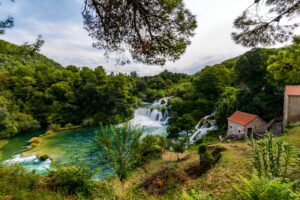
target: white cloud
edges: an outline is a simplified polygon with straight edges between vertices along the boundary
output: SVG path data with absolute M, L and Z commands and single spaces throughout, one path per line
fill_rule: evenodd
M 76 65 L 94 67 L 101 65 L 110 73 L 111 71 L 124 73 L 134 71 L 141 75 L 151 75 L 156 74 L 166 69 L 170 71 L 179 72 L 194 73 L 200 70 L 206 65 L 211 65 L 238 55 L 248 50 L 235 44 L 231 39 L 230 35 L 233 29 L 233 20 L 249 5 L 254 2 L 251 0 L 231 0 L 223 1 L 185 0 L 186 5 L 193 13 L 197 15 L 198 25 L 195 37 L 192 38 L 192 44 L 188 48 L 185 54 L 176 63 L 168 62 L 165 67 L 155 66 L 149 66 L 133 63 L 126 66 L 115 66 L 113 60 L 107 63 L 101 51 L 92 48 L 92 40 L 84 29 L 80 15 L 83 0 L 72 1 L 74 9 L 65 10 L 57 5 L 57 13 L 65 17 L 60 20 L 52 20 L 52 17 L 47 15 L 50 10 L 39 10 L 38 15 L 31 15 L 30 11 L 33 12 L 35 8 L 30 9 L 31 4 L 34 0 L 20 1 L 15 3 L 7 13 L 16 16 L 16 27 L 11 30 L 7 31 L 3 38 L 14 43 L 21 44 L 26 41 L 33 42 L 38 34 L 42 34 L 46 42 L 42 49 L 42 53 L 64 65 L 74 64 Z M 52 0 L 43 0 L 49 4 Z M 22 15 L 22 19 L 17 17 Z M 65 2 L 71 3 L 70 0 Z M 27 9 L 24 10 L 25 5 Z

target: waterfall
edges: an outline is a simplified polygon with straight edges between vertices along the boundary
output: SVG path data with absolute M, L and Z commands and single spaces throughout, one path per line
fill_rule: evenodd
M 203 117 L 195 127 L 195 131 L 194 132 L 190 138 L 190 145 L 199 139 L 200 139 L 208 133 L 208 131 L 213 130 L 217 130 L 218 128 L 214 119 L 210 119 L 214 117 L 214 112 L 213 114 Z
M 50 159 L 45 159 L 47 160 L 41 161 L 36 155 L 32 155 L 27 157 L 23 157 L 19 154 L 18 154 L 11 159 L 4 161 L 4 165 L 5 164 L 9 165 L 18 163 L 25 167 L 30 171 L 37 171 L 41 173 L 45 173 L 50 169 L 51 161 Z
M 144 106 L 136 109 L 134 113 L 134 118 L 129 122 L 132 124 L 141 126 L 145 128 L 158 127 L 162 127 L 167 125 L 170 118 L 167 110 L 168 100 L 171 97 L 167 97 L 157 100 L 152 103 L 150 103 L 144 102 Z

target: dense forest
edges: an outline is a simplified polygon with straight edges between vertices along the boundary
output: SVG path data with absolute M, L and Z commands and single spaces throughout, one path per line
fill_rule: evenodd
M 289 84 L 299 84 L 300 76 L 298 61 L 300 46 L 299 38 L 295 38 L 293 45 L 279 49 L 254 49 L 242 55 L 213 66 L 208 66 L 195 75 L 189 75 L 165 71 L 155 76 L 147 77 L 139 77 L 134 71 L 128 75 L 120 74 L 113 74 L 107 75 L 104 69 L 100 66 L 93 69 L 86 67 L 68 66 L 64 67 L 52 60 L 38 53 L 30 53 L 25 47 L 14 45 L 2 40 L 0 42 L 0 100 L 1 118 L 0 132 L 1 137 L 9 137 L 26 130 L 39 127 L 46 128 L 77 125 L 88 126 L 98 125 L 99 123 L 108 124 L 116 124 L 132 118 L 134 109 L 143 101 L 150 102 L 166 96 L 172 96 L 170 103 L 170 110 L 171 116 L 169 132 L 185 130 L 181 121 L 198 121 L 205 115 L 215 112 L 218 124 L 222 131 L 226 129 L 226 119 L 235 109 L 256 114 L 268 121 L 276 117 L 281 117 L 282 111 L 284 85 Z
M 85 126 L 99 125 L 100 122 L 104 124 L 113 124 L 122 122 L 128 120 L 132 117 L 134 108 L 142 101 L 151 101 L 162 97 L 171 93 L 172 86 L 190 79 L 189 75 L 171 73 L 166 71 L 154 77 L 139 77 L 134 72 L 129 75 L 117 74 L 113 74 L 107 75 L 101 66 L 91 69 L 87 67 L 80 68 L 75 66 L 71 66 L 63 67 L 59 64 L 38 53 L 32 53 L 22 46 L 17 46 L 1 40 L 0 45 L 0 104 L 1 114 L 0 137 L 9 137 L 29 129 L 38 127 L 49 128 L 64 126 L 80 125 Z
M 215 112 L 217 123 L 221 132 L 224 132 L 227 128 L 227 117 L 237 110 L 252 113 L 261 116 L 264 120 L 269 121 L 274 118 L 281 117 L 283 110 L 283 96 L 285 85 L 295 85 L 300 83 L 300 79 L 299 54 L 300 47 L 299 38 L 296 37 L 293 44 L 284 48 L 274 49 L 256 48 L 249 51 L 242 55 L 213 66 L 208 66 L 192 77 L 191 81 L 183 83 L 177 87 L 171 101 L 172 120 L 169 128 L 169 132 L 183 130 L 185 125 L 180 122 L 190 119 L 198 120 L 205 115 Z

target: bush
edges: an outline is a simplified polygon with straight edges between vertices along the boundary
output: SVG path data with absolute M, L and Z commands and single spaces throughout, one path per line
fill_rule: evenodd
M 70 129 L 71 129 L 75 126 L 71 123 L 69 123 L 65 125 L 65 128 Z
M 204 192 L 200 191 L 191 190 L 190 194 L 187 194 L 185 199 L 188 200 L 213 200 L 213 198 L 208 194 Z
M 200 154 L 204 154 L 205 153 L 207 149 L 207 145 L 203 144 L 199 146 L 198 153 Z
M 96 187 L 96 183 L 92 180 L 92 178 L 94 174 L 90 172 L 91 171 L 83 167 L 66 166 L 68 167 L 59 167 L 57 170 L 49 172 L 48 176 L 47 185 L 50 189 L 54 191 L 63 193 L 65 194 L 78 195 L 86 197 L 91 197 L 96 191 L 95 192 Z
M 142 162 L 144 162 L 148 161 L 152 159 L 156 159 L 161 158 L 162 154 L 162 152 L 166 144 L 166 140 L 164 137 L 160 136 L 149 135 L 144 138 L 143 139 L 140 146 L 140 149 L 142 157 Z
M 275 138 L 274 140 L 272 133 L 267 133 L 265 139 L 257 141 L 252 140 L 251 142 L 253 150 L 253 162 L 254 166 L 257 171 L 259 176 L 282 177 L 286 176 L 288 168 L 291 162 L 291 160 L 294 155 L 292 146 L 288 144 L 283 142 L 282 138 Z
M 287 182 L 283 182 L 282 179 L 278 178 L 272 179 L 265 177 L 259 177 L 256 175 L 251 175 L 253 176 L 249 179 L 241 177 L 240 180 L 240 185 L 235 185 L 234 190 L 235 188 L 235 195 L 234 199 L 243 200 L 299 200 L 300 196 L 293 192 L 292 188 L 292 184 Z
M 221 152 L 225 150 L 224 148 L 216 146 L 209 147 L 209 148 L 205 145 L 200 145 L 198 150 L 200 157 L 200 173 L 202 174 L 209 170 L 210 169 L 220 160 L 221 156 Z
M 89 127 L 95 125 L 95 120 L 92 118 L 87 118 L 83 120 L 81 124 L 83 127 Z
M 58 131 L 60 128 L 61 130 L 61 128 L 60 124 L 50 124 L 48 127 L 48 131 Z

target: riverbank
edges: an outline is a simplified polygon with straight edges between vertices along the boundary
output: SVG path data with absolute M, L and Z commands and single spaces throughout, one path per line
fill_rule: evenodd
M 60 158 L 65 153 L 59 147 L 59 146 L 55 147 L 53 144 L 53 140 L 56 138 L 60 138 L 61 134 L 73 134 L 70 132 L 74 131 L 79 130 L 91 129 L 95 127 L 88 128 L 80 126 L 73 126 L 72 128 L 68 127 L 60 128 L 54 131 L 50 130 L 43 134 L 38 137 L 31 138 L 31 144 L 28 148 L 23 151 L 21 155 L 25 157 L 33 155 L 33 154 L 38 156 L 46 156 L 52 160 L 55 159 L 53 160 Z M 65 141 L 66 143 L 69 141 Z
M 1 148 L 8 143 L 8 140 L 1 139 L 0 142 L 0 148 Z
M 239 176 L 241 175 L 247 177 L 253 173 L 254 169 L 252 165 L 252 151 L 251 146 L 246 142 L 240 141 L 226 143 L 214 142 L 213 146 L 220 146 L 227 150 L 221 152 L 222 156 L 218 163 L 213 168 L 202 175 L 197 175 L 197 171 L 199 168 L 199 157 L 197 149 L 198 145 L 194 146 L 181 156 L 181 160 L 178 162 L 174 154 L 170 152 L 166 151 L 163 156 L 164 159 L 153 160 L 138 168 L 131 173 L 124 185 L 121 184 L 117 178 L 108 179 L 105 183 L 108 183 L 107 187 L 111 188 L 116 194 L 118 198 L 126 200 L 133 199 L 143 199 L 147 200 L 162 199 L 185 199 L 182 194 L 189 193 L 193 190 L 198 192 L 203 191 L 218 199 L 229 199 L 234 189 L 234 185 L 239 183 Z M 154 196 L 146 192 L 143 186 L 145 180 L 149 180 L 168 166 L 173 166 L 182 175 L 186 178 L 186 182 L 183 186 L 182 190 L 178 189 L 168 194 L 160 196 Z M 289 130 L 282 137 L 296 148 L 296 152 L 300 153 L 300 141 L 299 137 L 300 133 L 300 126 Z M 291 180 L 299 180 L 299 159 L 295 165 L 296 167 L 289 172 Z M 103 194 L 102 199 L 105 197 L 110 200 L 111 194 Z M 44 136 L 50 143 L 52 134 Z M 28 196 L 35 194 L 29 188 L 28 190 Z M 74 199 L 73 197 L 67 196 L 63 196 L 64 199 Z M 65 139 L 64 143 L 70 143 L 71 141 Z M 102 191 L 104 188 L 98 188 L 97 191 Z M 54 136 L 60 136 L 57 132 Z M 13 192 L 8 194 L 14 196 Z M 40 180 L 44 180 L 42 176 Z M 77 133 L 71 133 L 73 134 L 77 135 Z

